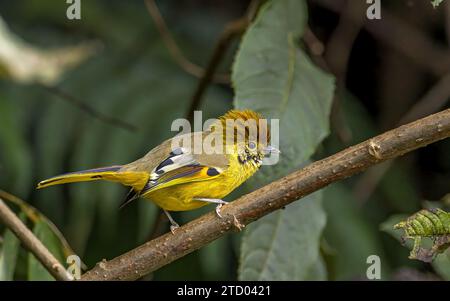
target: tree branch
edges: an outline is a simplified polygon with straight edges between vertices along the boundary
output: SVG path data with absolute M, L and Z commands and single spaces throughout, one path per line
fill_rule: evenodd
M 42 221 L 47 225 L 60 242 L 62 246 L 64 256 L 68 256 L 74 254 L 76 254 L 62 233 L 54 223 L 41 212 L 37 209 L 18 197 L 0 189 L 0 199 L 11 202 L 13 204 L 19 207 L 22 212 L 25 213 L 26 217 L 35 224 Z M 82 270 L 87 270 L 86 264 L 82 261 L 80 261 Z
M 428 115 L 436 112 L 445 107 L 445 104 L 449 101 L 450 95 L 450 72 L 446 74 L 446 75 L 439 79 L 437 83 L 418 101 L 413 105 L 401 119 L 398 124 L 400 125 L 424 117 Z
M 181 67 L 184 71 L 199 78 L 203 77 L 206 71 L 201 67 L 193 63 L 186 58 L 180 49 L 172 35 L 169 30 L 154 0 L 145 0 L 145 4 L 148 11 L 150 15 L 154 21 L 157 28 L 169 52 L 174 59 Z M 212 77 L 215 82 L 225 83 L 229 83 L 229 74 L 214 74 Z
M 82 276 L 82 280 L 134 280 L 172 262 L 177 259 L 202 247 L 232 230 L 241 230 L 248 224 L 296 200 L 314 192 L 332 183 L 346 178 L 365 170 L 374 165 L 399 156 L 411 151 L 442 139 L 450 137 L 450 108 L 438 113 L 392 130 L 344 150 L 332 156 L 316 162 L 281 179 L 273 182 L 224 206 L 221 212 L 224 218 L 218 218 L 213 211 L 179 228 L 175 234 L 168 233 L 144 244 L 128 252 L 109 261 L 104 260 Z
M 439 44 L 432 40 L 420 30 L 411 26 L 385 9 L 382 12 L 382 16 L 381 20 L 372 20 L 364 23 L 366 30 L 379 40 L 390 46 L 411 59 L 419 66 L 429 71 L 436 76 L 442 76 L 450 70 L 450 56 L 445 46 Z M 343 0 L 312 0 L 313 2 L 334 12 L 341 13 L 344 2 Z
M 136 126 L 120 119 L 107 115 L 101 112 L 96 110 L 88 104 L 76 98 L 57 87 L 43 84 L 40 84 L 41 87 L 52 94 L 57 96 L 61 99 L 68 102 L 77 107 L 83 112 L 100 121 L 129 131 L 134 132 L 138 130 Z
M 18 238 L 26 249 L 27 249 L 36 257 L 55 279 L 65 281 L 73 280 L 73 278 L 46 247 L 41 242 L 7 206 L 1 198 L 0 200 L 0 219 Z
M 448 101 L 450 97 L 450 72 L 443 77 L 419 100 L 407 111 L 397 124 L 396 127 L 436 112 L 442 109 Z M 393 160 L 377 166 L 369 171 L 360 178 L 354 187 L 353 193 L 359 204 L 364 204 L 373 193 L 385 174 L 389 171 L 395 160 Z

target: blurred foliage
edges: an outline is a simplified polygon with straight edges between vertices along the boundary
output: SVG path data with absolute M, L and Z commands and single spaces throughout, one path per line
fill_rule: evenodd
M 106 183 L 68 186 L 36 192 L 33 187 L 38 180 L 65 171 L 76 170 L 93 166 L 130 162 L 175 133 L 169 131 L 172 120 L 184 116 L 197 79 L 183 73 L 169 55 L 144 8 L 143 3 L 125 3 L 117 1 L 112 11 L 104 11 L 106 2 L 83 2 L 83 27 L 88 26 L 105 45 L 103 51 L 75 70 L 65 74 L 59 88 L 104 114 L 115 116 L 136 126 L 135 132 L 105 124 L 91 117 L 78 108 L 36 85 L 25 86 L 9 81 L 1 82 L 0 96 L 1 118 L 1 168 L 0 185 L 12 193 L 27 199 L 32 199 L 34 204 L 61 228 L 67 239 L 90 267 L 103 258 L 110 258 L 134 247 L 146 240 L 150 234 L 156 212 L 153 205 L 141 201 L 119 212 L 118 207 L 127 189 Z M 36 30 L 50 30 L 50 44 L 59 38 L 64 42 L 63 28 L 77 25 L 65 19 L 65 5 L 55 7 L 53 1 L 40 1 L 27 21 L 41 23 L 43 18 L 50 27 Z M 229 91 L 220 87 L 211 87 L 207 94 L 203 109 L 205 119 L 217 116 L 231 108 L 231 95 Z M 223 21 L 219 17 L 209 31 L 197 34 L 195 39 L 188 41 L 194 49 L 211 49 L 209 41 L 220 32 Z M 23 2 L 8 6 L 8 10 L 17 11 L 22 10 Z M 26 6 L 26 13 L 34 9 L 32 4 Z M 47 44 L 46 35 L 42 35 L 41 44 Z M 30 266 L 30 274 L 40 277 Z M 167 84 L 177 89 L 167 89 Z M 131 22 L 115 22 L 122 19 Z M 45 236 L 46 231 L 37 229 Z M 193 30 L 192 25 L 184 31 Z
M 65 263 L 65 258 L 62 251 L 59 240 L 54 234 L 45 222 L 40 221 L 34 225 L 33 232 L 34 234 L 48 249 L 61 263 Z M 35 257 L 33 254 L 29 253 L 28 256 L 28 280 L 54 280 L 53 276 L 47 271 Z
M 14 81 L 26 83 L 33 82 L 39 82 L 47 84 L 52 84 L 59 79 L 62 73 L 83 61 L 98 50 L 99 45 L 92 43 L 83 44 L 73 47 L 68 47 L 56 49 L 49 49 L 43 50 L 32 46 L 22 40 L 11 32 L 0 16 L 0 42 L 2 46 L 0 49 L 0 76 L 13 79 Z
M 444 0 L 432 0 L 431 2 L 432 4 L 435 8 L 439 6 L 443 1 L 444 3 Z
M 371 254 L 378 254 L 381 258 L 385 258 L 381 240 L 377 234 L 377 229 L 369 222 L 365 219 L 354 197 L 345 185 L 339 183 L 325 189 L 324 198 L 324 205 L 327 215 L 327 226 L 324 232 L 325 241 L 328 247 L 326 254 L 327 262 L 329 262 L 330 278 L 336 280 L 356 279 L 365 277 L 365 272 L 367 267 L 366 260 Z M 389 267 L 386 261 L 382 259 L 382 278 L 388 275 Z
M 14 279 L 14 273 L 16 266 L 17 259 L 19 251 L 20 243 L 19 239 L 9 230 L 4 231 L 4 237 L 2 243 L 0 257 L 0 281 L 9 281 Z M 20 212 L 19 217 L 21 220 L 25 220 L 25 214 Z
M 235 104 L 237 108 L 250 108 L 261 113 L 268 118 L 276 118 L 280 120 L 280 162 L 273 166 L 265 166 L 249 183 L 254 187 L 262 186 L 303 166 L 329 131 L 328 121 L 334 87 L 333 78 L 313 65 L 295 42 L 304 32 L 307 22 L 307 9 L 305 1 L 289 0 L 282 1 L 270 1 L 263 6 L 254 22 L 249 28 L 243 38 L 234 64 L 232 80 L 235 91 Z M 240 280 L 303 280 L 309 278 L 309 271 L 319 260 L 319 243 L 322 230 L 325 224 L 325 216 L 322 206 L 322 193 L 318 192 L 297 203 L 290 204 L 286 210 L 277 211 L 248 226 L 243 237 L 240 265 Z
M 198 79 L 184 72 L 170 55 L 142 1 L 82 1 L 82 20 L 66 20 L 67 5 L 64 1 L 42 0 L 0 2 L 0 13 L 11 35 L 39 53 L 50 53 L 56 49 L 70 49 L 94 41 L 101 46 L 89 58 L 61 71 L 53 81 L 58 89 L 78 100 L 74 103 L 45 88 L 36 76 L 25 82 L 6 74 L 7 68 L 1 63 L 0 100 L 0 188 L 27 201 L 42 213 L 40 220 L 30 219 L 26 207 L 17 207 L 19 214 L 59 259 L 65 264 L 64 249 L 46 219 L 53 222 L 89 268 L 102 259 L 114 257 L 148 240 L 158 212 L 153 204 L 141 200 L 119 211 L 118 207 L 126 193 L 126 188 L 110 183 L 85 183 L 54 187 L 37 192 L 34 188 L 38 180 L 69 171 L 129 162 L 141 156 L 165 139 L 175 135 L 170 130 L 171 120 L 186 116 Z M 210 84 L 202 104 L 203 119 L 219 116 L 234 105 L 239 108 L 254 108 L 270 118 L 280 117 L 282 161 L 276 166 L 264 166 L 256 176 L 225 199 L 232 200 L 314 160 L 334 153 L 384 131 L 390 126 L 382 122 L 392 107 L 382 102 L 404 95 L 419 99 L 421 94 L 406 94 L 403 88 L 411 92 L 413 73 L 395 78 L 390 74 L 398 74 L 412 62 L 388 64 L 392 50 L 378 44 L 364 30 L 356 41 L 348 65 L 347 85 L 339 97 L 336 112 L 331 111 L 332 118 L 341 122 L 329 124 L 334 79 L 314 64 L 306 46 L 300 41 L 308 25 L 325 42 L 337 26 L 336 18 L 310 2 L 289 0 L 274 0 L 263 3 L 257 16 L 241 40 L 236 40 L 220 66 L 220 72 L 232 72 L 232 85 Z M 396 241 L 402 233 L 392 230 L 392 225 L 400 220 L 397 214 L 407 216 L 420 209 L 422 199 L 438 199 L 447 193 L 450 180 L 450 141 L 445 140 L 394 162 L 377 187 L 363 199 L 358 198 L 359 176 L 335 184 L 281 210 L 277 211 L 248 226 L 244 233 L 227 235 L 205 247 L 147 276 L 145 280 L 322 279 L 338 280 L 365 279 L 367 256 L 375 254 L 381 257 L 383 279 L 391 279 L 400 270 L 424 271 L 450 280 L 449 251 L 439 255 L 431 265 L 406 259 L 409 251 Z M 159 0 L 158 4 L 172 34 L 187 58 L 205 67 L 215 44 L 226 23 L 243 16 L 249 1 L 225 1 Z M 21 247 L 13 235 L 2 227 L 0 231 L 0 279 L 52 279 L 34 258 Z M 432 36 L 442 36 L 440 18 L 427 25 L 428 15 L 417 17 L 417 11 L 398 4 L 383 3 L 383 9 L 404 9 L 403 13 L 421 20 L 421 28 Z M 213 209 L 208 206 L 199 210 L 174 214 L 176 219 L 183 223 Z M 87 112 L 81 103 L 93 110 L 131 125 L 127 128 L 100 119 Z M 398 100 L 394 105 L 397 112 L 406 112 L 412 104 Z M 435 80 L 426 74 L 421 87 Z M 428 12 L 415 1 L 416 7 L 421 14 Z M 396 82 L 387 90 L 385 81 Z M 437 15 L 444 6 L 434 10 L 426 3 Z

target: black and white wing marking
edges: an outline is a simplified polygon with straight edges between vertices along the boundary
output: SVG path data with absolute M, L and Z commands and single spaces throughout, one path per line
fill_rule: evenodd
M 130 191 L 121 206 L 122 207 L 146 193 L 152 190 L 188 182 L 212 179 L 218 176 L 222 173 L 222 169 L 217 167 L 205 166 L 196 161 L 192 154 L 188 152 L 183 148 L 177 148 L 170 153 L 168 157 L 161 162 L 152 172 L 147 183 L 141 191 L 137 192 L 133 190 Z

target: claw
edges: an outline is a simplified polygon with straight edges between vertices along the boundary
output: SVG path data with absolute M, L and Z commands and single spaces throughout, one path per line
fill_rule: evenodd
M 170 231 L 173 233 L 171 234 L 175 234 L 176 229 L 178 229 L 180 227 L 178 223 L 173 219 L 168 211 L 163 209 L 163 210 L 170 222 L 171 226 L 170 227 Z
M 175 234 L 176 230 L 180 227 L 178 224 L 171 224 L 170 229 L 170 231 L 173 233 L 171 234 Z
M 223 205 L 224 204 L 218 204 L 216 207 L 215 211 L 217 215 L 219 218 L 223 218 L 223 217 L 220 212 L 220 210 Z

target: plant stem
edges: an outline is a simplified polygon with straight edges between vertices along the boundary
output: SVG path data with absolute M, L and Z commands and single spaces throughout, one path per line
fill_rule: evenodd
M 5 225 L 8 228 L 18 237 L 24 247 L 30 251 L 42 264 L 55 279 L 65 281 L 73 280 L 73 278 L 46 247 L 42 243 L 25 225 L 5 203 L 1 198 L 0 201 L 0 219 Z

